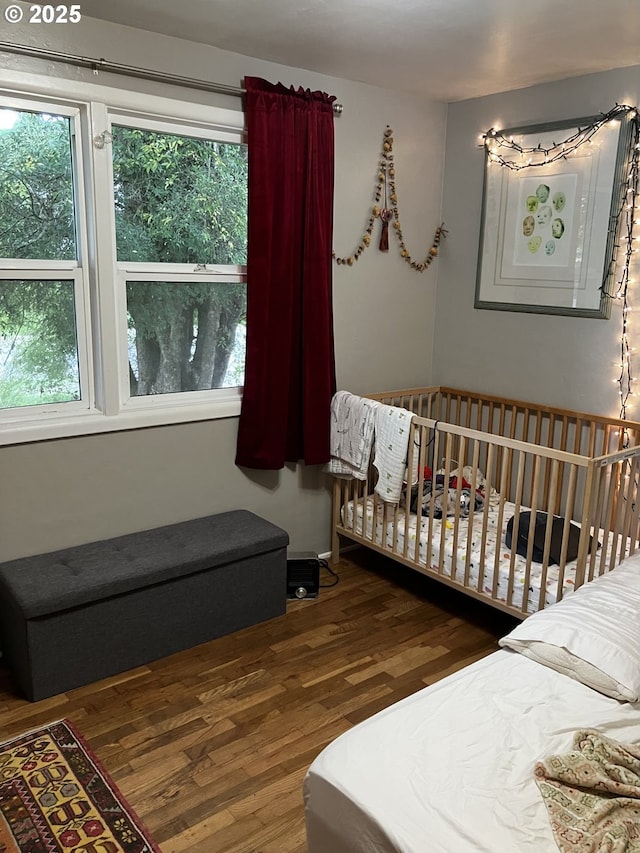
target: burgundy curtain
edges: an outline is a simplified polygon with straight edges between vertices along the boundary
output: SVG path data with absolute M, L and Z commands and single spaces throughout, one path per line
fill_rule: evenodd
M 332 97 L 324 93 L 286 87 L 248 76 L 245 81 L 249 179 L 248 194 L 247 324 L 245 381 L 237 444 L 236 465 L 260 469 L 280 469 L 286 461 L 321 464 L 329 460 L 329 426 L 330 402 L 335 390 L 335 372 L 332 311 L 332 251 L 334 150 Z

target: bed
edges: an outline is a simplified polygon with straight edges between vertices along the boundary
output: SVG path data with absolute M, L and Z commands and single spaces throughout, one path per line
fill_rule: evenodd
M 636 744 L 640 764 L 640 556 L 635 555 L 558 603 L 523 620 L 502 642 L 501 650 L 386 709 L 340 736 L 313 761 L 304 782 L 308 853 L 424 853 L 507 853 L 556 853 L 561 845 L 556 842 L 547 805 L 533 775 L 538 760 L 571 752 L 575 732 L 585 729 L 624 744 Z M 639 846 L 580 846 L 573 828 L 566 848 L 580 852 L 588 849 L 635 850 Z M 640 846 L 640 798 L 631 827 Z
M 378 469 L 371 463 L 361 477 L 334 476 L 332 560 L 337 561 L 343 539 L 364 545 L 521 618 L 554 603 L 590 579 L 609 571 L 637 550 L 640 533 L 640 501 L 636 501 L 640 463 L 640 424 L 444 387 L 431 387 L 371 395 L 365 398 L 386 409 L 406 411 L 412 418 L 405 462 L 410 484 L 398 499 L 390 502 L 380 493 Z M 509 527 L 513 538 L 507 547 Z

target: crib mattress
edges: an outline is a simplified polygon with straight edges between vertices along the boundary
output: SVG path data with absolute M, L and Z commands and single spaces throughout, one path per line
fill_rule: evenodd
M 385 549 L 393 549 L 395 536 L 395 553 L 403 555 L 408 526 L 408 558 L 414 560 L 415 554 L 416 538 L 419 537 L 418 563 L 426 567 L 427 549 L 430 519 L 410 513 L 407 518 L 404 510 L 399 510 L 398 525 L 394 524 L 391 512 L 385 526 L 383 506 L 380 501 L 374 509 L 374 500 L 371 496 L 362 501 L 346 503 L 342 510 L 345 527 L 363 536 L 363 517 L 365 517 L 364 536 Z M 451 578 L 470 589 L 478 589 L 478 580 L 482 563 L 482 537 L 484 513 L 480 511 L 474 514 L 470 545 L 468 541 L 468 525 L 466 519 L 460 520 L 454 554 L 454 522 L 453 518 L 433 519 L 431 543 L 431 565 L 436 571 L 440 560 L 443 522 L 445 530 L 442 576 Z M 505 543 L 506 524 L 515 513 L 516 505 L 505 500 L 502 512 L 502 524 L 499 530 L 499 502 L 491 502 L 488 512 L 484 557 L 484 570 L 479 592 L 492 595 L 497 550 L 497 599 L 506 603 L 512 553 Z M 526 559 L 516 554 L 514 562 L 514 578 L 510 605 L 522 609 L 526 575 Z M 526 612 L 532 613 L 540 609 L 539 603 L 542 580 L 542 564 L 531 562 Z M 545 607 L 558 600 L 559 573 L 557 564 L 547 567 L 544 596 Z M 562 585 L 562 595 L 574 589 L 577 561 L 566 562 Z M 469 581 L 464 585 L 467 556 L 470 549 Z M 616 545 L 610 533 L 605 546 L 609 552 Z M 599 551 L 595 560 L 600 561 L 601 555 Z M 598 540 L 604 542 L 604 532 Z M 373 530 L 375 514 L 375 535 Z
M 534 780 L 533 770 L 536 760 L 569 751 L 573 731 L 590 727 L 624 743 L 640 740 L 640 708 L 600 694 L 566 676 L 507 650 L 498 652 L 380 712 L 339 737 L 316 758 L 305 777 L 304 789 L 309 853 L 356 853 L 374 850 L 379 853 L 558 853 L 545 806 Z

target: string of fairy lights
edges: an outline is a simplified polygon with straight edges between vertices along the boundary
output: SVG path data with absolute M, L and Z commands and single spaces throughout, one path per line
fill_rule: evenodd
M 558 141 L 553 140 L 550 145 L 524 146 L 513 135 L 507 135 L 492 127 L 481 138 L 489 161 L 514 171 L 518 171 L 534 166 L 548 165 L 568 158 L 585 145 L 594 145 L 596 135 L 602 128 L 614 122 L 626 121 L 630 122 L 629 149 L 626 159 L 620 205 L 613 211 L 610 221 L 610 229 L 614 236 L 614 250 L 609 267 L 604 273 L 601 291 L 605 297 L 617 301 L 621 306 L 620 360 L 615 362 L 620 374 L 613 380 L 618 386 L 621 419 L 627 419 L 627 411 L 632 405 L 630 399 L 635 396 L 632 362 L 636 349 L 631 343 L 630 312 L 630 292 L 635 282 L 634 277 L 636 262 L 640 248 L 636 248 L 640 239 L 635 233 L 640 230 L 638 214 L 640 183 L 640 120 L 637 107 L 617 103 L 613 108 L 576 128 L 565 138 Z
M 637 218 L 640 157 L 640 122 L 635 111 L 632 118 L 631 135 L 631 155 L 629 159 L 625 191 L 616 219 L 618 227 L 617 235 L 618 243 L 624 254 L 614 296 L 622 305 L 622 323 L 620 347 L 620 373 L 617 379 L 619 390 L 622 418 L 626 418 L 629 398 L 635 395 L 633 388 L 632 363 L 632 355 L 636 350 L 630 343 L 629 314 L 631 310 L 629 303 L 629 289 L 634 282 L 632 278 L 634 257 L 639 250 L 633 246 L 639 238 L 634 235 L 640 223 Z

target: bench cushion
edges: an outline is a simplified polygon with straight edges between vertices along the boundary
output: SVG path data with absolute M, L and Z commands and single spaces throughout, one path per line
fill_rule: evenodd
M 125 593 L 285 547 L 288 542 L 288 533 L 246 509 L 227 512 L 40 555 L 18 559 L 0 565 L 0 594 L 28 619 L 52 614 Z

